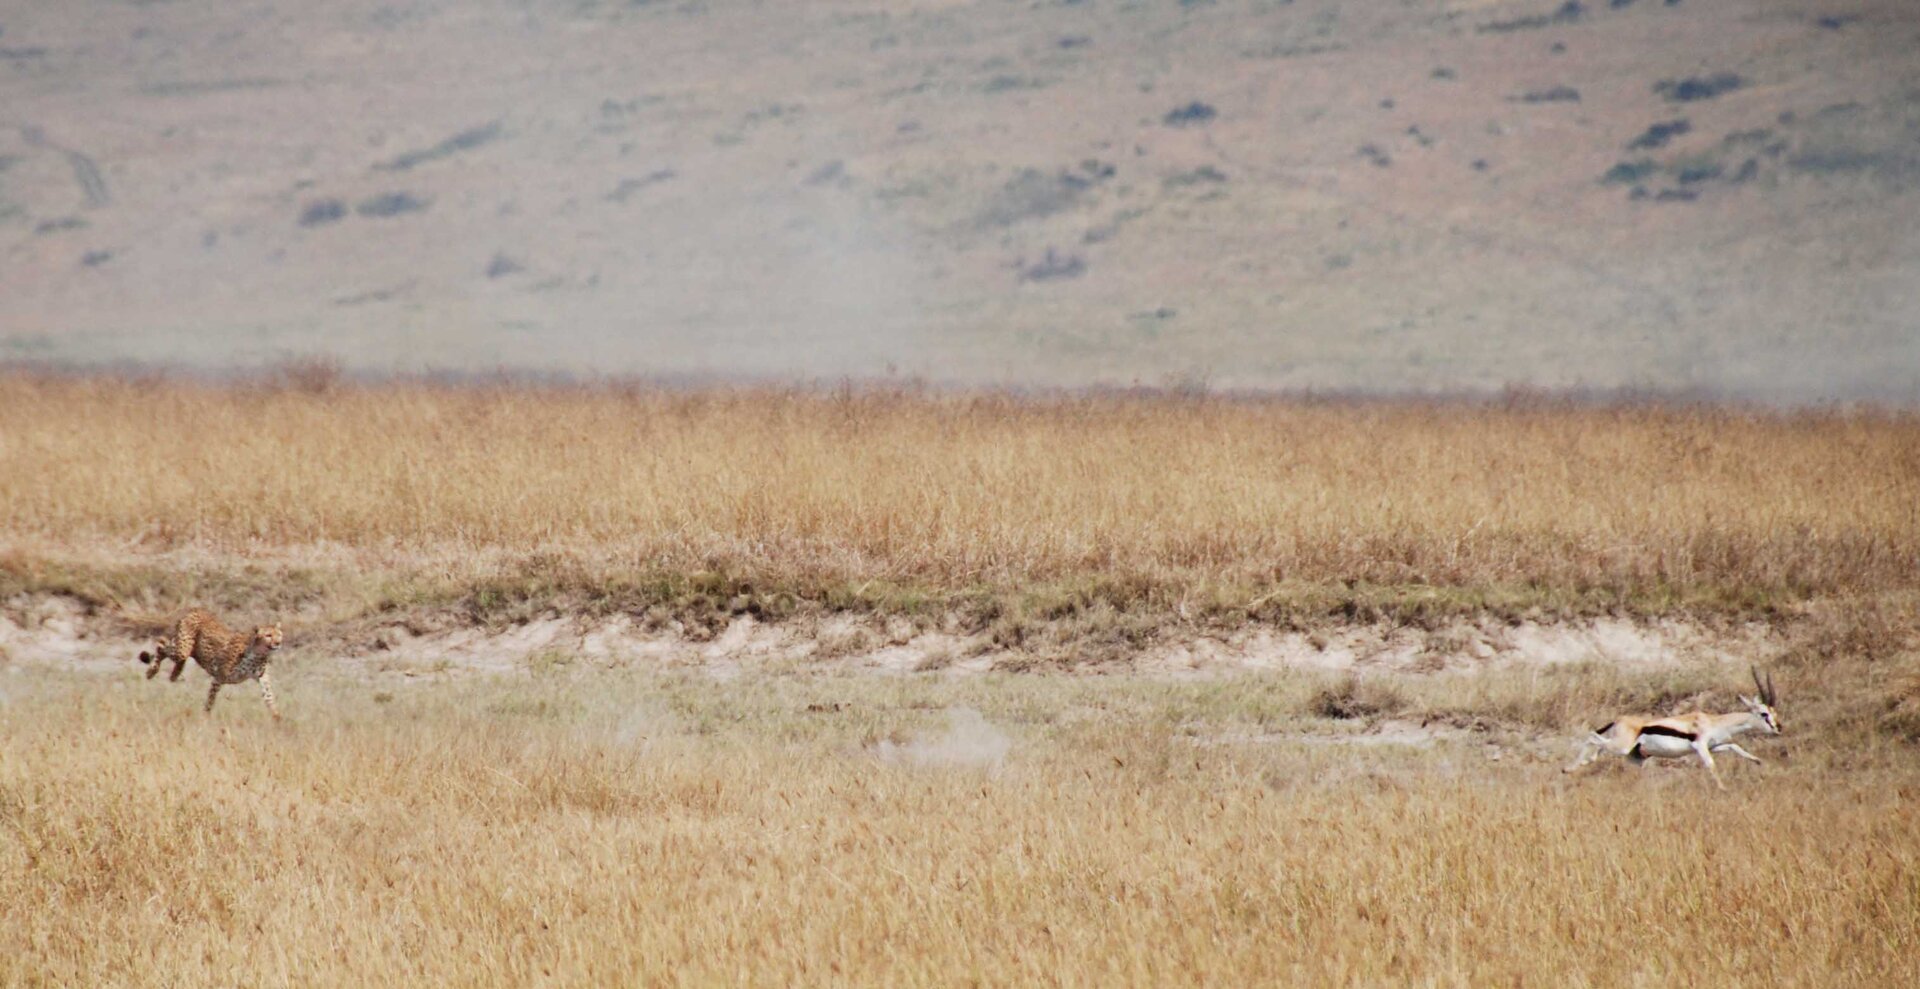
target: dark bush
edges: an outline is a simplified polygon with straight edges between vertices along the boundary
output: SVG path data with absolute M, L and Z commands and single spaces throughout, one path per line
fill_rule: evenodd
M 1722 140 L 1723 146 L 1731 148 L 1746 145 L 1765 144 L 1773 135 L 1773 131 L 1765 127 L 1728 133 Z
M 1641 159 L 1636 161 L 1616 163 L 1600 180 L 1603 184 L 1632 184 L 1637 183 L 1659 171 L 1659 165 L 1650 159 Z
M 642 177 L 624 179 L 604 198 L 613 202 L 624 202 L 634 194 L 648 187 L 677 177 L 677 172 L 670 168 L 656 170 Z
M 1086 261 L 1081 255 L 1058 252 L 1050 246 L 1039 261 L 1030 264 L 1022 263 L 1018 265 L 1020 281 L 1037 282 L 1075 278 L 1084 274 L 1086 270 Z
M 497 279 L 523 271 L 524 265 L 503 253 L 496 253 L 490 261 L 485 270 L 486 277 L 490 279 Z
M 1308 710 L 1317 716 L 1342 720 L 1352 720 L 1396 713 L 1405 707 L 1405 700 L 1391 688 L 1350 676 L 1341 683 L 1322 690 L 1310 701 Z
M 338 388 L 344 376 L 344 367 L 336 358 L 321 356 L 306 356 L 285 361 L 274 368 L 269 379 L 280 389 L 314 395 L 328 394 Z
M 1228 176 L 1210 164 L 1195 169 L 1170 176 L 1163 181 L 1163 185 L 1168 188 L 1180 188 L 1200 185 L 1224 183 L 1228 181 Z
M 366 199 L 356 205 L 355 211 L 359 216 L 383 218 L 424 210 L 430 205 L 430 200 L 421 199 L 408 192 L 390 192 Z
M 1551 14 L 1532 15 L 1506 21 L 1494 22 L 1478 26 L 1479 33 L 1508 33 L 1516 31 L 1542 28 L 1552 25 L 1572 24 L 1580 20 L 1585 14 L 1585 6 L 1578 0 L 1567 0 Z
M 324 199 L 309 203 L 302 212 L 298 221 L 300 226 L 307 227 L 322 225 L 338 221 L 346 216 L 347 210 L 345 203 L 338 199 Z
M 1581 98 L 1580 92 L 1572 87 L 1561 85 L 1545 89 L 1529 91 L 1509 99 L 1517 102 L 1530 103 L 1580 102 Z
M 35 226 L 34 233 L 40 235 L 81 229 L 85 229 L 88 225 L 87 221 L 80 217 L 74 216 L 69 216 L 56 219 L 43 221 Z
M 502 125 L 497 121 L 459 132 L 429 148 L 406 152 L 390 161 L 375 166 L 377 170 L 403 171 L 485 145 L 499 138 L 503 132 Z
M 1064 169 L 1051 175 L 1036 169 L 1022 169 L 997 190 L 975 217 L 975 224 L 984 227 L 1003 227 L 1060 213 L 1075 206 L 1089 190 L 1113 177 L 1116 171 L 1112 164 L 1089 158 L 1076 169 Z
M 1166 125 L 1179 127 L 1203 124 L 1212 121 L 1217 115 L 1216 108 L 1198 100 L 1168 112 L 1162 120 Z
M 1673 138 L 1690 132 L 1691 126 L 1689 121 L 1683 118 L 1654 124 L 1628 144 L 1628 150 L 1651 150 L 1663 147 Z
M 1745 86 L 1745 80 L 1735 73 L 1719 73 L 1711 76 L 1692 77 L 1676 80 L 1664 80 L 1655 84 L 1654 92 L 1671 102 L 1689 102 L 1710 99 Z
M 1676 176 L 1679 183 L 1686 185 L 1696 184 L 1720 178 L 1724 171 L 1723 166 L 1718 163 L 1702 163 L 1685 166 L 1677 171 Z

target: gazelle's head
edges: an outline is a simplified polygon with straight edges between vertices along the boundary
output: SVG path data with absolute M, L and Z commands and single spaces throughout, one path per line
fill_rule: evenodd
M 1776 735 L 1782 732 L 1775 706 L 1777 699 L 1770 671 L 1763 682 L 1756 668 L 1752 673 L 1758 692 L 1756 696 L 1750 697 L 1743 695 L 1739 698 L 1751 714 L 1760 720 L 1766 733 Z

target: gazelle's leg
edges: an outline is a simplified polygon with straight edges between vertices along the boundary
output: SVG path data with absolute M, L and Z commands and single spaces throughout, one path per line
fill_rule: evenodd
M 1765 764 L 1761 760 L 1737 744 L 1730 741 L 1713 747 L 1711 751 L 1729 752 L 1757 764 Z
M 1591 733 L 1582 745 L 1578 757 L 1574 763 L 1563 768 L 1563 773 L 1573 773 L 1593 762 L 1607 746 L 1606 740 L 1596 733 Z
M 1713 759 L 1710 750 L 1703 740 L 1696 739 L 1692 747 L 1702 762 L 1716 786 L 1723 791 L 1727 788 L 1719 776 Z
M 263 699 L 272 717 L 277 720 L 280 716 L 275 701 L 275 697 L 272 687 L 269 673 L 263 669 L 259 677 Z
M 216 681 L 211 684 L 204 709 L 206 713 L 210 714 L 218 694 L 223 685 L 220 682 Z

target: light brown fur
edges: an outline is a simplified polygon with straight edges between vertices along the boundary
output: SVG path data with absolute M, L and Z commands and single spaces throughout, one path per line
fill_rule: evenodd
M 174 664 L 168 680 L 178 681 L 190 656 L 214 679 L 204 707 L 209 714 L 222 686 L 257 678 L 261 684 L 263 698 L 273 718 L 280 718 L 267 666 L 272 652 L 282 644 L 284 636 L 278 624 L 259 626 L 244 634 L 228 628 L 209 612 L 202 609 L 191 609 L 176 622 L 171 634 L 160 639 L 154 652 L 140 652 L 138 659 L 150 667 L 146 675 L 150 680 L 158 673 L 163 662 L 171 660 Z
M 1761 760 L 1733 741 L 1736 736 L 1752 730 L 1776 736 L 1782 732 L 1772 701 L 1775 696 L 1770 675 L 1757 697 L 1739 697 L 1747 711 L 1739 713 L 1715 714 L 1698 709 L 1666 718 L 1625 716 L 1590 734 L 1576 762 L 1562 772 L 1576 772 L 1605 752 L 1642 764 L 1648 757 L 1677 758 L 1690 752 L 1699 758 L 1715 785 L 1725 790 L 1711 754 L 1722 750 L 1759 765 Z M 1676 747 L 1674 739 L 1685 742 L 1685 748 Z M 1652 741 L 1667 743 L 1649 748 Z

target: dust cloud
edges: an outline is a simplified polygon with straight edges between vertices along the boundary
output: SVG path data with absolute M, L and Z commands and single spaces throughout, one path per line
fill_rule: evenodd
M 948 725 L 944 733 L 916 738 L 902 744 L 884 738 L 875 746 L 875 754 L 883 762 L 921 767 L 933 767 L 998 770 L 1012 748 L 1012 741 L 1005 733 L 988 722 L 978 711 L 968 707 L 956 707 L 947 711 Z

